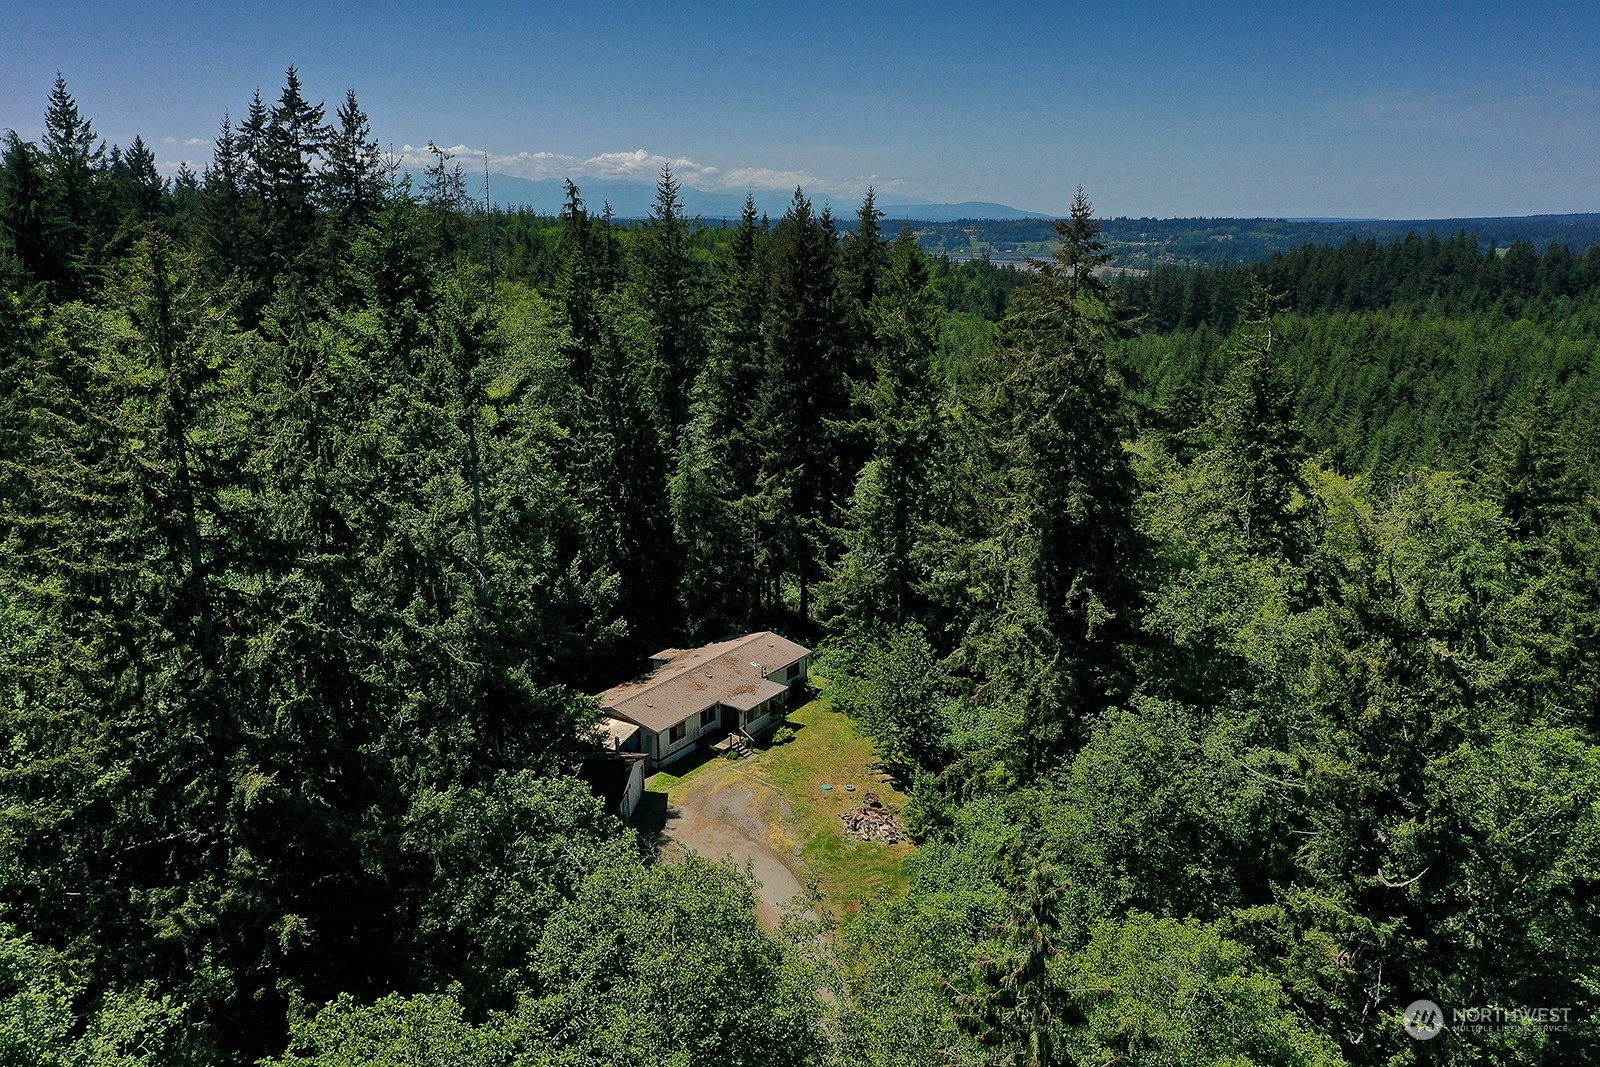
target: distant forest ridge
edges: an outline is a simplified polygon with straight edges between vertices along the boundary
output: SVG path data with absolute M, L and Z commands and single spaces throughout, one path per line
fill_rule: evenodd
M 1563 244 L 1577 256 L 1600 244 L 1600 213 L 1516 217 L 1401 220 L 1295 221 L 1277 219 L 1190 218 L 1186 219 L 1120 218 L 1105 220 L 1102 235 L 1120 268 L 1147 269 L 1158 265 L 1217 266 L 1254 262 L 1310 244 L 1339 245 L 1354 240 L 1390 243 L 1413 233 L 1423 236 L 1432 233 L 1443 239 L 1461 232 L 1476 236 L 1482 250 L 1492 246 L 1503 249 L 1521 240 L 1541 254 L 1552 244 Z M 1051 221 L 1027 220 L 961 220 L 952 223 L 920 222 L 914 225 L 923 249 L 960 259 L 987 254 L 998 261 L 1047 252 L 1056 236 Z
M 1552 244 L 1563 244 L 1578 256 L 1600 243 L 1600 213 L 1511 217 L 1399 220 L 1371 219 L 1191 218 L 1116 218 L 1103 221 L 1103 235 L 1117 267 L 1138 270 L 1162 265 L 1193 266 L 1241 265 L 1311 244 L 1336 245 L 1369 238 L 1385 245 L 1413 233 L 1447 238 L 1461 232 L 1477 235 L 1481 250 L 1526 241 L 1541 255 Z M 993 202 L 920 203 L 878 198 L 886 229 L 894 232 L 909 224 L 924 251 L 962 261 L 986 256 L 999 264 L 1048 254 L 1056 241 L 1053 217 Z M 557 216 L 565 199 L 565 181 L 492 174 L 489 185 L 495 207 Z M 588 178 L 575 180 L 589 205 L 610 207 L 615 218 L 625 222 L 645 219 L 656 194 L 655 183 L 630 180 Z M 737 220 L 745 201 L 746 191 L 704 191 L 681 186 L 685 212 L 709 225 Z M 831 205 L 839 231 L 853 231 L 858 200 L 843 197 Z M 791 192 L 755 191 L 757 210 L 780 216 Z M 482 179 L 475 183 L 477 197 L 483 197 Z

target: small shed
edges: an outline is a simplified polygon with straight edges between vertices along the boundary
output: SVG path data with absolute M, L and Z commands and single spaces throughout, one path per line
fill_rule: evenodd
M 645 765 L 648 757 L 642 752 L 601 751 L 585 758 L 580 765 L 579 775 L 604 802 L 606 810 L 625 819 L 631 816 L 642 798 L 644 791 Z

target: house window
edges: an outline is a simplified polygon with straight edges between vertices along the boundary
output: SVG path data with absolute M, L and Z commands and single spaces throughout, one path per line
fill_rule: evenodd
M 714 705 L 713 707 L 705 709 L 700 713 L 700 724 L 702 728 L 709 726 L 715 723 L 717 719 L 717 709 Z
M 669 743 L 675 743 L 682 740 L 686 734 L 686 722 L 676 724 L 671 727 L 669 731 Z

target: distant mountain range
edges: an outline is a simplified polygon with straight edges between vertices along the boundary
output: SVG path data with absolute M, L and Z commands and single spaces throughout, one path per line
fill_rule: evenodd
M 925 203 L 879 204 L 887 222 L 906 220 L 934 222 L 950 222 L 964 220 L 988 220 L 1009 221 L 1030 219 L 1052 221 L 1058 216 L 1027 211 L 1001 204 L 978 201 L 966 201 L 955 204 Z
M 1009 220 L 1048 219 L 1053 217 L 996 203 L 973 201 L 951 204 L 905 200 L 895 203 L 880 203 L 887 225 L 905 220 L 948 222 L 964 219 Z M 617 218 L 644 218 L 658 195 L 655 182 L 591 179 L 576 182 L 587 207 L 597 213 L 608 202 Z M 535 180 L 501 174 L 490 175 L 490 186 L 494 205 L 507 208 L 524 207 L 545 214 L 558 214 L 566 199 L 564 181 L 556 179 Z M 688 214 L 706 219 L 736 219 L 744 209 L 745 192 L 709 192 L 683 186 L 679 194 Z M 757 208 L 775 218 L 787 209 L 792 193 L 763 190 L 755 192 Z M 819 196 L 813 198 L 819 205 L 830 202 L 842 224 L 852 218 L 859 207 L 859 199 L 835 201 Z M 476 193 L 482 197 L 482 179 L 478 179 Z

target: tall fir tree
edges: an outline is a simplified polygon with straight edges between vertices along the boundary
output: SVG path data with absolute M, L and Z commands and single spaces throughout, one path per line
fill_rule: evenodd
M 799 188 L 774 235 L 770 298 L 764 328 L 766 364 L 760 383 L 752 436 L 760 459 L 758 490 L 761 500 L 758 567 L 767 605 L 780 604 L 783 577 L 791 576 L 797 584 L 799 615 L 803 623 L 809 619 L 811 589 L 823 575 L 832 547 L 832 532 L 855 471 L 846 469 L 839 445 L 851 417 L 849 384 L 844 371 L 844 318 L 839 298 L 836 240 L 829 215 L 816 216 L 809 200 Z
M 43 155 L 34 144 L 22 140 L 14 130 L 7 130 L 4 151 L 0 158 L 0 236 L 4 236 L 4 251 L 12 256 L 26 281 L 60 285 L 65 279 L 68 265 L 62 260 L 65 249 L 61 216 L 55 212 Z
M 1214 516 L 1227 516 L 1246 551 L 1300 563 L 1309 549 L 1308 512 L 1312 498 L 1301 469 L 1307 457 L 1304 436 L 1293 409 L 1293 398 L 1279 368 L 1272 311 L 1274 300 L 1258 281 L 1252 280 L 1252 296 L 1232 345 L 1235 361 L 1212 404 L 1212 412 L 1200 430 L 1209 448 L 1194 461 L 1212 492 L 1210 500 Z
M 635 255 L 637 266 L 630 280 L 647 326 L 647 349 L 643 368 L 644 380 L 669 446 L 675 450 L 688 417 L 691 390 L 706 361 L 706 299 L 701 266 L 692 247 L 690 224 L 685 218 L 677 181 L 666 164 L 658 181 L 657 198 L 646 221 L 637 233 Z
M 857 479 L 845 529 L 846 552 L 830 583 L 829 594 L 848 629 L 869 629 L 894 625 L 918 615 L 912 605 L 919 527 L 928 520 L 926 495 L 929 469 L 940 444 L 939 387 L 935 366 L 939 340 L 938 314 L 932 298 L 929 271 L 913 234 L 906 228 L 892 247 L 890 262 L 870 311 L 877 377 L 866 397 L 871 455 Z
M 767 255 L 770 234 L 763 221 L 759 221 L 753 195 L 747 194 L 739 222 L 719 266 L 709 327 L 711 355 L 708 372 L 716 387 L 705 393 L 706 399 L 716 403 L 714 436 L 724 444 L 734 492 L 741 500 L 754 497 L 758 456 L 751 440 L 765 363 L 763 328 L 770 288 Z
M 852 343 L 858 351 L 865 352 L 872 340 L 871 310 L 888 259 L 880 224 L 885 214 L 876 207 L 875 190 L 870 186 L 857 213 L 857 222 L 854 231 L 845 234 L 840 253 L 840 275 Z
M 1069 218 L 1057 222 L 1057 252 L 1016 295 L 986 370 L 988 431 L 996 465 L 998 561 L 1016 574 L 1000 584 L 1009 591 L 995 618 L 973 636 L 980 655 L 1019 702 L 1016 740 L 1024 774 L 1039 774 L 1069 749 L 1081 724 L 1128 692 L 1129 678 L 1122 648 L 1135 629 L 1139 540 L 1133 523 L 1134 477 L 1124 443 L 1131 435 L 1121 376 L 1110 355 L 1109 342 L 1124 333 L 1121 312 L 1097 269 L 1111 261 L 1090 203 L 1079 188 Z
M 601 238 L 576 185 L 570 179 L 565 182 L 566 197 L 560 216 L 561 225 L 560 240 L 561 273 L 557 285 L 557 294 L 565 322 L 564 350 L 566 369 L 573 387 L 581 391 L 589 386 L 595 350 L 601 339 L 601 302 L 609 292 L 609 274 L 601 260 L 604 255 L 598 247 Z
M 65 296 L 82 296 L 94 285 L 106 223 L 99 188 L 106 166 L 106 146 L 95 133 L 91 122 L 83 116 L 63 77 L 58 72 L 49 97 L 42 141 L 45 165 L 51 186 L 52 227 L 62 244 L 54 258 L 63 266 L 61 282 Z
M 304 94 L 296 67 L 289 67 L 277 102 L 268 110 L 256 94 L 244 130 L 244 146 L 260 200 L 264 230 L 262 238 L 270 256 L 256 267 L 262 272 L 254 281 L 268 293 L 279 276 L 290 271 L 316 275 L 315 255 L 318 223 L 315 198 L 317 171 L 331 133 L 324 120 L 325 110 L 321 103 L 311 104 Z
M 118 221 L 117 240 L 129 240 L 143 226 L 165 216 L 167 206 L 168 184 L 158 172 L 154 153 L 137 134 L 125 154 L 114 150 L 112 161 L 108 169 Z
M 355 90 L 351 88 L 335 114 L 336 124 L 331 127 L 327 139 L 324 165 L 318 173 L 319 202 L 334 213 L 336 232 L 346 233 L 352 228 L 367 224 L 382 207 L 388 192 L 388 183 L 393 170 L 385 161 L 377 143 L 373 138 L 368 117 L 360 107 Z
M 200 180 L 200 202 L 198 224 L 206 264 L 214 279 L 219 280 L 231 277 L 242 265 L 242 253 L 246 245 L 244 232 L 246 184 L 249 163 L 242 137 L 234 128 L 230 116 L 225 113 L 213 145 L 212 158 L 203 171 Z

